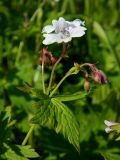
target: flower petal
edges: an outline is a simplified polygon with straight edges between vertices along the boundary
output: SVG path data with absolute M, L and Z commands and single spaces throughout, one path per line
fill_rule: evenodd
M 68 38 L 64 38 L 63 41 L 64 42 L 66 43 L 72 40 L 72 37 L 66 37 Z
M 70 41 L 71 41 L 72 37 L 68 37 L 64 38 L 63 39 L 61 38 L 60 40 L 60 37 L 57 41 L 58 43 L 62 43 L 62 42 L 66 43 Z
M 87 29 L 84 27 L 77 27 L 75 28 L 69 28 L 69 30 L 71 37 L 80 37 L 84 35 L 86 33 L 84 31 Z
M 120 124 L 119 123 L 106 120 L 104 120 L 104 123 L 109 127 L 116 125 Z
M 60 17 L 58 21 L 54 20 L 52 22 L 55 29 L 55 33 L 58 33 L 64 30 L 67 26 L 67 24 L 64 18 Z
M 45 33 L 50 33 L 54 31 L 55 30 L 54 26 L 50 25 L 47 25 L 47 26 L 43 28 L 42 32 Z
M 63 33 L 59 33 L 57 34 L 56 35 L 56 42 L 59 43 L 65 42 L 66 43 L 70 41 L 71 41 L 72 37 L 68 36 L 70 35 L 64 35 Z
M 55 28 L 57 22 L 59 21 L 56 20 L 52 20 L 52 23 Z
M 77 19 L 71 22 L 71 23 L 77 27 L 80 26 L 84 26 L 85 24 L 85 22 L 80 20 L 81 19 Z
M 58 26 L 59 24 L 59 30 L 62 31 L 67 27 L 67 24 L 64 18 L 60 17 L 59 20 Z
M 111 128 L 107 127 L 105 130 L 106 133 L 110 133 L 112 130 Z
M 54 34 L 50 33 L 52 34 L 46 34 L 42 35 L 46 38 L 43 40 L 43 44 L 48 45 L 56 42 L 57 37 L 56 34 L 52 33 Z

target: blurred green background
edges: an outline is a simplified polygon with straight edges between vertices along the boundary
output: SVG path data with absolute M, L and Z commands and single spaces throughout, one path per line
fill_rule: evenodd
M 62 135 L 57 134 L 53 131 L 46 128 L 36 128 L 29 142 L 42 157 L 35 159 L 52 160 L 76 160 L 80 159 L 85 160 L 120 160 L 120 142 L 114 140 L 113 134 L 107 135 L 104 130 L 105 128 L 104 121 L 105 119 L 120 122 L 120 17 L 120 0 L 40 0 L 0 0 L 0 112 L 5 110 L 9 106 L 11 110 L 12 119 L 17 120 L 9 135 L 12 143 L 21 144 L 30 127 L 29 120 L 34 111 L 32 104 L 33 103 L 31 99 L 23 93 L 18 90 L 17 87 L 25 82 L 27 82 L 33 86 L 40 89 L 42 88 L 39 61 L 39 51 L 43 48 L 42 39 L 43 41 L 42 32 L 43 26 L 51 24 L 52 20 L 60 17 L 64 17 L 67 20 L 81 19 L 86 21 L 85 22 L 87 29 L 86 33 L 83 37 L 75 39 L 70 43 L 69 58 L 63 59 L 56 72 L 56 82 L 58 82 L 68 70 L 72 67 L 74 62 L 82 63 L 87 62 L 94 63 L 105 72 L 109 80 L 109 84 L 100 86 L 96 85 L 91 81 L 91 92 L 85 99 L 67 103 L 67 104 L 74 113 L 80 125 L 80 129 L 81 149 L 80 154 L 64 139 Z M 77 91 L 84 91 L 83 85 L 84 81 L 82 71 L 79 74 L 68 78 L 60 88 L 60 92 L 67 93 L 73 93 Z M 58 44 L 54 44 L 47 47 L 56 58 L 59 56 L 61 48 Z M 45 80 L 47 84 L 51 68 L 46 68 Z M 0 128 L 0 132 L 4 128 Z

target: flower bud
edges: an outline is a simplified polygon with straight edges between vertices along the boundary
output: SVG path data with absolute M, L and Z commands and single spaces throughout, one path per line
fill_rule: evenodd
M 44 59 L 45 63 L 47 66 L 51 65 L 51 61 L 49 56 L 45 56 Z
M 41 53 L 39 61 L 39 62 L 41 66 L 44 60 L 44 64 L 47 66 L 51 65 L 56 63 L 57 59 L 53 57 L 51 52 L 50 51 L 49 52 L 47 48 L 43 48 Z
M 57 60 L 56 58 L 52 57 L 51 56 L 51 60 L 52 64 L 55 64 Z
M 89 64 L 89 66 L 91 69 L 93 73 L 93 78 L 96 82 L 100 84 L 104 84 L 108 83 L 108 80 L 105 74 L 102 70 L 97 69 L 94 64 Z
M 90 88 L 90 83 L 88 79 L 85 79 L 84 86 L 84 90 L 87 92 L 89 92 Z
M 96 69 L 93 71 L 93 78 L 96 82 L 100 84 L 104 84 L 108 83 L 107 77 L 106 76 L 103 71 Z
M 51 52 L 50 51 L 49 52 L 47 48 L 43 48 L 42 51 L 42 55 L 46 55 L 50 57 L 52 56 Z
M 43 58 L 41 56 L 39 59 L 39 63 L 41 66 L 43 62 Z

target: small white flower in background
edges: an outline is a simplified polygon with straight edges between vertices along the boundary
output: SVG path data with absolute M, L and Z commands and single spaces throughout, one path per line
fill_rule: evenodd
M 45 26 L 42 31 L 45 38 L 43 41 L 43 44 L 48 45 L 56 42 L 58 43 L 62 43 L 62 42 L 66 43 L 72 40 L 72 38 L 76 37 L 80 37 L 84 35 L 85 33 L 86 28 L 84 26 L 84 22 L 78 19 L 75 20 L 70 22 L 65 20 L 65 19 L 61 17 L 57 20 L 54 20 L 52 21 L 52 25 Z
M 105 130 L 106 133 L 110 133 L 110 132 L 114 130 L 111 128 L 113 126 L 120 125 L 120 123 L 110 121 L 106 120 L 104 122 L 107 126 L 107 128 Z

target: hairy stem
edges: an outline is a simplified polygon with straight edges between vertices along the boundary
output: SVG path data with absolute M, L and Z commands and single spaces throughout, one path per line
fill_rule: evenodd
M 15 65 L 17 65 L 21 56 L 22 51 L 24 44 L 24 42 L 22 40 L 19 45 L 18 51 L 15 62 Z
M 25 145 L 27 142 L 35 126 L 34 123 L 30 128 L 27 134 L 22 143 L 22 145 Z
M 53 91 L 51 92 L 50 97 L 52 97 L 52 95 L 56 92 L 59 87 L 63 82 L 63 81 L 70 75 L 66 74 L 57 85 Z
M 63 50 L 60 57 L 59 58 L 54 65 L 52 70 L 49 83 L 47 91 L 47 95 L 49 95 L 49 91 L 50 92 L 53 79 L 55 70 L 57 66 L 63 57 L 67 54 L 68 44 L 67 43 L 63 43 Z
M 75 69 L 74 67 L 70 69 L 66 74 L 60 81 L 52 92 L 51 91 L 50 97 L 52 97 L 52 95 L 56 92 L 59 87 L 68 76 L 70 76 Z
M 45 95 L 45 87 L 44 74 L 44 56 L 43 56 L 42 69 L 42 84 L 43 92 Z
M 55 70 L 60 61 L 61 61 L 62 57 L 62 55 L 56 62 L 53 67 L 52 70 L 49 83 L 47 91 L 47 95 L 49 95 L 49 91 L 50 92 L 53 79 Z
M 72 67 L 60 81 L 54 89 L 49 96 L 50 97 L 52 97 L 58 89 L 63 82 L 66 78 L 73 74 L 75 74 L 75 73 L 78 69 L 78 68 L 74 67 Z M 90 63 L 85 63 L 79 66 L 79 67 L 79 71 L 82 67 L 86 66 L 90 65 L 88 64 Z

